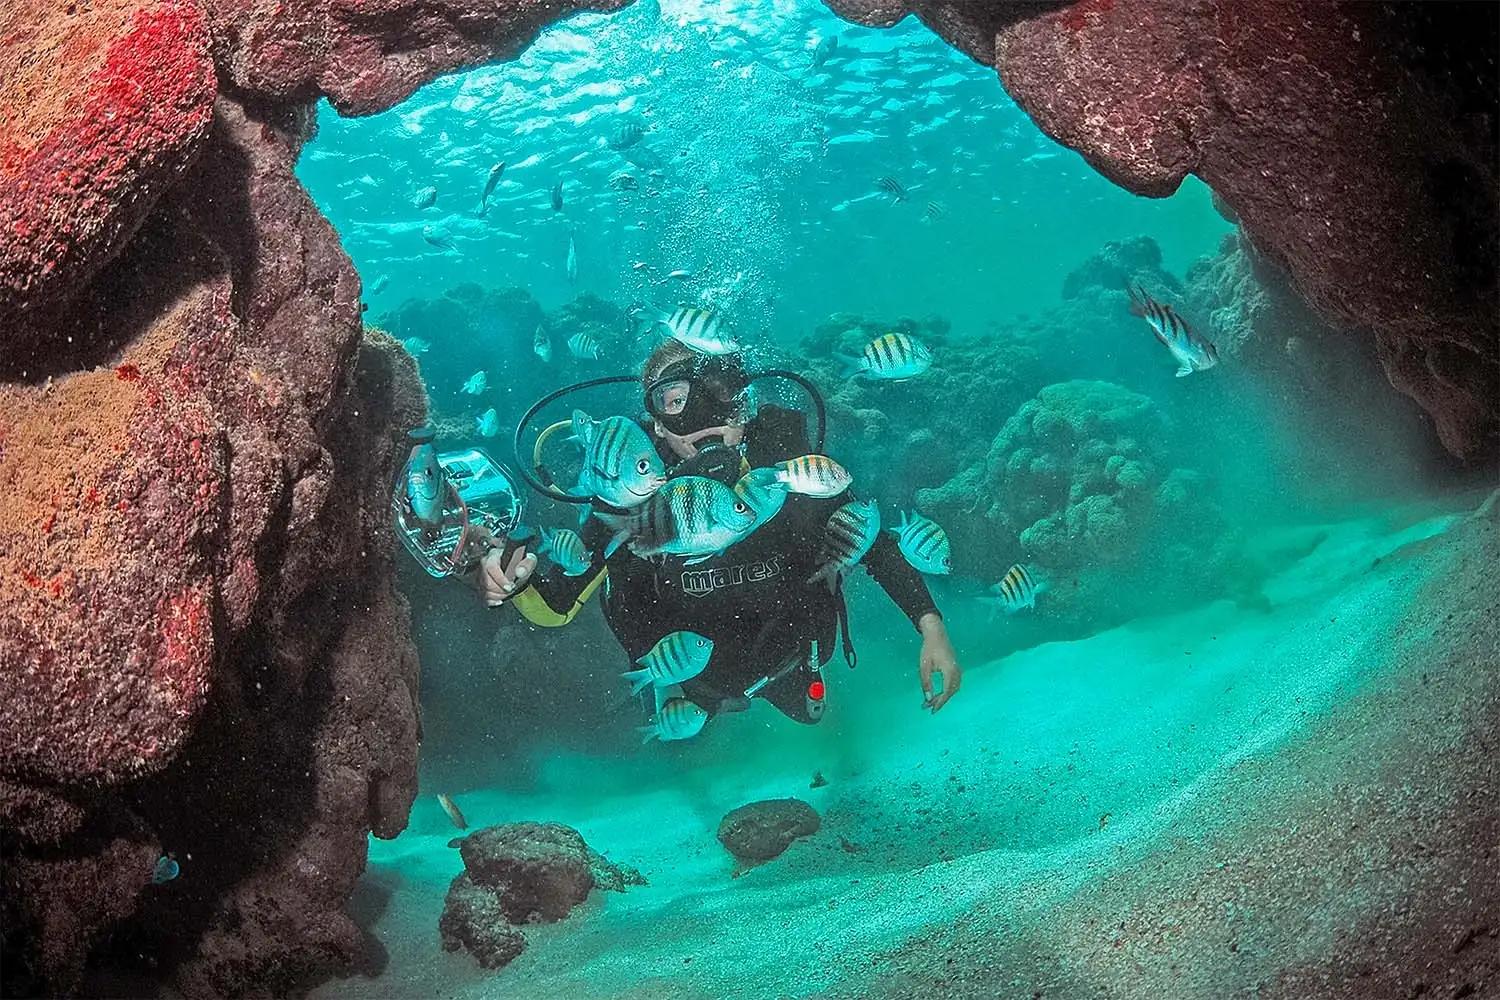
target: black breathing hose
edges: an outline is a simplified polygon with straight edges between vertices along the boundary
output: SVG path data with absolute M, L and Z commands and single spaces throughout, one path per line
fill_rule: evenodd
M 599 377 L 562 387 L 543 396 L 526 411 L 517 423 L 513 443 L 519 475 L 526 484 L 540 495 L 561 502 L 579 505 L 593 503 L 593 496 L 577 496 L 560 491 L 544 483 L 533 473 L 529 464 L 523 459 L 522 440 L 525 430 L 539 411 L 552 402 L 574 392 L 605 385 L 638 382 L 638 376 L 625 374 Z M 809 379 L 797 373 L 784 369 L 770 369 L 756 374 L 747 380 L 751 383 L 765 378 L 780 377 L 796 383 L 811 400 L 817 420 L 817 432 L 813 439 L 813 453 L 822 453 L 826 442 L 827 420 L 826 407 L 821 393 Z M 647 395 L 658 386 L 654 384 L 647 387 Z M 658 381 L 675 381 L 679 376 Z
M 561 502 L 581 505 L 593 503 L 594 498 L 590 496 L 577 496 L 560 491 L 543 483 L 533 473 L 524 458 L 521 443 L 524 431 L 538 412 L 553 401 L 573 392 L 604 385 L 638 382 L 638 377 L 631 375 L 616 375 L 599 377 L 563 387 L 545 395 L 530 407 L 517 423 L 513 442 L 519 474 L 525 483 L 540 495 Z

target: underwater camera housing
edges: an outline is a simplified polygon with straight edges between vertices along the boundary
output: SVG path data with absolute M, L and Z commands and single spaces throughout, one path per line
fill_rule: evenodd
M 435 431 L 426 426 L 413 429 L 408 436 L 412 449 L 393 489 L 392 518 L 396 533 L 409 553 L 429 575 L 439 578 L 463 574 L 477 564 L 493 539 L 503 540 L 519 526 L 523 511 L 522 500 L 512 473 L 482 450 L 474 448 L 438 453 L 434 445 Z

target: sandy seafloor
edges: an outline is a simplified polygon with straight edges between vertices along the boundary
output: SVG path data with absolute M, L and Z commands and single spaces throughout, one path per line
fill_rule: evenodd
M 1452 794 L 1473 796 L 1477 810 L 1443 801 L 1441 762 L 1415 760 L 1405 786 L 1402 759 L 1454 752 L 1472 772 L 1475 725 L 1497 731 L 1496 583 L 1497 521 L 1466 518 L 1467 498 L 1315 527 L 1327 535 L 1309 554 L 1278 568 L 1264 588 L 1273 610 L 1248 612 L 1226 601 L 1138 622 L 1078 641 L 1043 644 L 988 662 L 967 662 L 963 692 L 937 717 L 918 711 L 915 638 L 864 636 L 858 670 L 830 667 L 830 713 L 816 729 L 794 726 L 765 705 L 715 721 L 693 745 L 647 746 L 629 760 L 546 753 L 526 793 L 471 790 L 459 796 L 471 828 L 521 819 L 567 822 L 612 859 L 638 866 L 651 884 L 622 894 L 596 892 L 562 924 L 527 929 L 529 949 L 506 969 L 487 973 L 466 954 L 442 952 L 436 928 L 448 882 L 462 869 L 451 827 L 429 794 L 418 800 L 409 830 L 394 842 L 375 842 L 355 906 L 385 954 L 384 971 L 323 985 L 315 997 L 761 997 L 848 996 L 1187 997 L 1308 995 L 1350 947 L 1419 884 L 1425 899 L 1453 880 L 1438 920 L 1484 921 L 1500 897 L 1500 833 L 1490 854 L 1455 862 L 1442 837 L 1488 836 L 1495 826 L 1493 774 L 1454 774 Z M 823 831 L 741 877 L 714 835 L 722 814 L 747 800 L 798 795 L 823 814 Z M 1007 627 L 976 607 L 950 603 L 946 609 L 961 656 L 981 630 Z M 1483 829 L 1454 831 L 1453 812 L 1471 816 Z M 829 784 L 808 788 L 819 769 Z

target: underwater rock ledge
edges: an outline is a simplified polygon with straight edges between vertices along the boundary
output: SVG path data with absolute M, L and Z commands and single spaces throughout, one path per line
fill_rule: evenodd
M 1191 0 L 1179 3 L 1133 4 L 1091 0 L 1047 7 L 1004 0 L 968 3 L 826 0 L 835 13 L 860 23 L 889 26 L 910 10 L 976 60 L 995 67 L 1006 90 L 1046 133 L 1077 151 L 1106 176 L 1139 195 L 1166 196 L 1190 173 L 1202 178 L 1238 217 L 1242 230 L 1262 253 L 1288 270 L 1299 290 L 1324 317 L 1373 339 L 1389 382 L 1425 408 L 1447 450 L 1466 460 L 1493 460 L 1500 451 L 1500 191 L 1496 139 L 1500 86 L 1493 54 L 1500 43 L 1500 28 L 1487 5 L 1339 3 L 1291 4 L 1268 0 Z

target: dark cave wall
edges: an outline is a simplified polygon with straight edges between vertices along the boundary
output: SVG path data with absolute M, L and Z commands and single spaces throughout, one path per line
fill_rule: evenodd
M 287 992 L 306 980 L 350 969 L 363 942 L 343 908 L 364 865 L 366 836 L 399 834 L 416 791 L 417 665 L 406 602 L 396 592 L 387 511 L 403 431 L 426 416 L 416 367 L 393 339 L 362 329 L 359 281 L 334 232 L 292 174 L 322 77 L 370 109 L 394 103 L 433 73 L 515 51 L 543 22 L 566 12 L 551 4 L 365 4 L 352 25 L 343 4 L 216 5 L 176 0 L 103 0 L 86 8 L 21 2 L 0 13 L 0 95 L 17 113 L 0 117 L 0 564 L 0 840 L 4 905 L 0 965 L 6 995 L 112 989 L 85 975 L 89 964 L 171 978 L 189 996 Z M 149 884 L 160 851 L 180 858 L 183 875 L 162 887 Z

